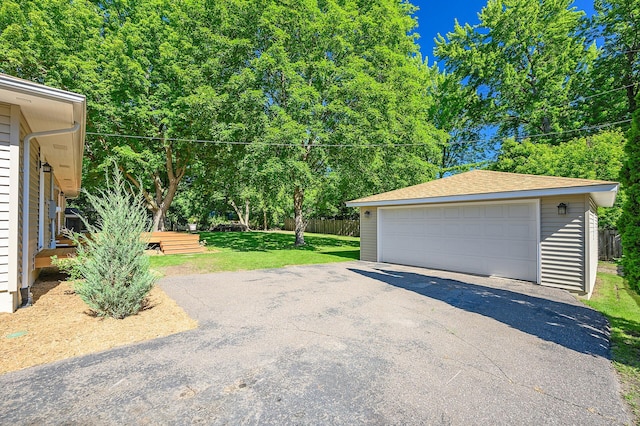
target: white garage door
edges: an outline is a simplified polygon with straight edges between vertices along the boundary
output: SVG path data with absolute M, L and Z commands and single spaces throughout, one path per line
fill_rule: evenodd
M 441 206 L 379 209 L 379 260 L 384 262 L 426 267 L 454 271 L 519 279 L 536 282 L 538 274 L 538 245 L 537 202 L 517 202 L 519 203 L 440 205 Z

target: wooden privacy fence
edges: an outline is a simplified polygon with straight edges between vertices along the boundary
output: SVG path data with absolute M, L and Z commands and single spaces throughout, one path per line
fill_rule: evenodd
M 305 232 L 328 234 L 332 235 L 351 236 L 360 237 L 360 222 L 356 220 L 318 219 L 309 219 L 306 227 Z M 285 218 L 285 230 L 292 231 L 295 229 L 295 221 L 291 218 Z
M 619 233 L 615 230 L 604 229 L 600 229 L 598 238 L 599 244 L 599 260 L 611 260 L 619 258 L 622 256 L 622 247 Z

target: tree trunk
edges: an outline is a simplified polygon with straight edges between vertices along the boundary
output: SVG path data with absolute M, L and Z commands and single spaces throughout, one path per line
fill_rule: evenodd
M 153 209 L 153 227 L 152 231 L 162 231 L 162 232 L 166 230 L 165 223 L 166 214 L 174 198 L 178 188 L 179 180 L 174 178 L 170 180 L 165 196 L 161 200 L 161 202 L 157 204 L 157 207 Z
M 153 226 L 152 230 L 155 231 L 165 231 L 165 212 L 163 212 L 160 208 L 153 212 Z
M 238 216 L 241 225 L 244 231 L 250 231 L 249 221 L 250 213 L 250 204 L 249 200 L 245 200 L 245 211 L 244 213 L 239 209 L 234 201 L 230 199 L 229 204 L 231 205 Z
M 305 245 L 304 236 L 304 230 L 306 226 L 303 216 L 303 211 L 304 191 L 301 187 L 296 187 L 294 191 L 294 206 L 295 228 L 295 246 L 300 246 Z
M 268 229 L 267 213 L 266 209 L 263 209 L 263 230 L 265 231 L 269 230 Z
M 165 145 L 165 153 L 166 169 L 168 186 L 166 188 L 160 176 L 162 172 L 156 170 L 152 175 L 155 193 L 155 197 L 143 187 L 141 182 L 132 175 L 126 172 L 122 166 L 119 166 L 120 170 L 124 173 L 127 178 L 143 195 L 149 209 L 153 215 L 153 224 L 152 231 L 166 231 L 165 224 L 166 214 L 177 192 L 178 186 L 186 171 L 186 161 L 183 163 L 176 159 L 177 167 L 174 166 L 173 148 L 169 145 Z

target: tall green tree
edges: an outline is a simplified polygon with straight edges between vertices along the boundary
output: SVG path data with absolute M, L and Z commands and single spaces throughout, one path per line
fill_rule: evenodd
M 293 197 L 296 245 L 304 244 L 305 214 L 309 212 L 305 201 L 311 189 L 319 187 L 328 174 L 342 161 L 356 162 L 358 153 L 342 147 L 346 145 L 393 145 L 405 142 L 424 142 L 429 146 L 431 125 L 415 118 L 419 108 L 412 100 L 411 92 L 418 69 L 411 57 L 418 51 L 412 32 L 416 22 L 411 17 L 414 8 L 407 3 L 390 0 L 379 0 L 368 2 L 330 0 L 321 2 L 310 0 L 287 2 L 264 0 L 253 5 L 261 12 L 255 34 L 255 56 L 238 79 L 248 92 L 258 91 L 265 124 L 260 140 L 249 148 L 251 158 L 261 165 L 261 173 L 280 185 Z
M 571 7 L 572 0 L 490 0 L 479 14 L 480 23 L 474 26 L 455 23 L 454 31 L 444 37 L 439 35 L 435 52 L 438 58 L 444 62 L 446 69 L 475 91 L 481 100 L 475 104 L 476 115 L 482 118 L 482 124 L 497 126 L 499 135 L 520 137 L 525 135 L 556 132 L 575 126 L 578 118 L 570 103 L 577 95 L 576 84 L 595 58 L 595 45 L 585 49 L 585 38 L 578 35 L 583 12 Z
M 586 113 L 594 123 L 612 122 L 629 119 L 637 107 L 636 97 L 640 91 L 640 0 L 595 0 L 594 5 L 596 13 L 588 23 L 590 39 L 600 42 L 602 46 L 589 79 L 585 80 L 584 96 L 595 96 L 585 103 Z
M 636 291 L 640 293 L 640 169 L 638 165 L 640 161 L 640 109 L 635 109 L 632 124 L 625 147 L 626 159 L 619 178 L 627 191 L 627 199 L 624 205 L 622 216 L 617 224 L 621 234 L 621 239 L 623 250 L 623 257 L 622 261 L 625 277 Z M 636 102 L 640 100 L 640 96 L 636 96 Z
M 446 133 L 446 139 L 441 141 L 442 156 L 440 156 L 439 177 L 451 172 L 481 164 L 487 160 L 487 154 L 493 151 L 491 142 L 483 140 L 481 120 L 477 115 L 479 110 L 476 106 L 480 100 L 476 92 L 472 87 L 462 84 L 456 75 L 442 71 L 435 65 L 427 69 L 429 79 L 426 86 L 430 96 L 427 104 L 429 121 L 434 124 L 436 128 Z
M 97 83 L 96 64 L 90 52 L 99 35 L 100 19 L 95 7 L 89 0 L 31 0 L 27 1 L 11 0 L 3 0 L 0 4 L 0 72 L 62 89 L 86 93 Z
M 99 133 L 143 136 L 145 139 L 114 137 L 90 137 L 87 152 L 94 166 L 108 162 L 114 157 L 124 174 L 143 194 L 153 217 L 153 229 L 164 230 L 165 215 L 176 195 L 181 181 L 188 173 L 194 161 L 204 161 L 208 157 L 215 156 L 216 146 L 181 141 L 175 139 L 207 139 L 224 138 L 229 117 L 225 113 L 228 99 L 223 88 L 229 74 L 235 70 L 232 63 L 239 57 L 228 53 L 239 45 L 221 33 L 231 26 L 223 13 L 203 0 L 176 2 L 168 0 L 144 0 L 129 2 L 115 1 L 97 1 L 102 15 L 101 42 L 95 51 L 101 80 L 93 98 L 91 119 L 89 130 Z
M 496 162 L 489 167 L 493 170 L 518 173 L 616 181 L 626 157 L 624 152 L 625 136 L 621 131 L 604 131 L 592 136 L 575 138 L 559 145 L 539 144 L 526 140 L 521 143 L 509 139 L 503 143 Z M 614 229 L 622 212 L 622 206 L 626 198 L 623 187 L 619 194 L 614 207 L 599 210 L 599 227 Z

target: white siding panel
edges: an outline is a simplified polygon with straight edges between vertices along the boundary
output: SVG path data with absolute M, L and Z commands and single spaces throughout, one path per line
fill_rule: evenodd
M 6 291 L 16 285 L 10 286 L 9 283 L 10 223 L 9 225 L 10 210 L 12 209 L 11 200 L 11 189 L 12 175 L 11 170 L 12 160 L 12 107 L 5 104 L 0 104 L 0 291 Z M 17 170 L 14 170 L 14 180 Z M 15 142 L 17 134 L 13 139 Z
M 0 291 L 7 291 L 9 288 L 8 282 L 9 278 L 9 274 L 7 273 L 0 273 Z

